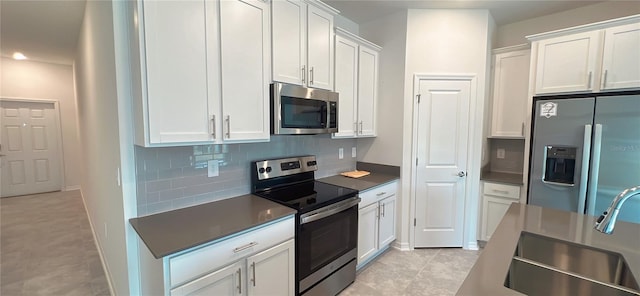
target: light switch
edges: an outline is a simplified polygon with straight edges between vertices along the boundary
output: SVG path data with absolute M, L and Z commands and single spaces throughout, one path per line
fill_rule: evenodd
M 505 157 L 505 149 L 503 148 L 498 148 L 497 151 L 497 158 L 500 159 L 504 159 Z
M 208 177 L 214 177 L 219 176 L 219 161 L 217 160 L 209 160 L 208 162 L 207 160 L 208 173 Z
M 339 159 L 343 159 L 344 157 L 344 150 L 343 148 L 339 148 L 339 156 L 338 154 Z
M 357 156 L 356 147 L 352 147 L 351 153 L 351 157 L 354 158 Z

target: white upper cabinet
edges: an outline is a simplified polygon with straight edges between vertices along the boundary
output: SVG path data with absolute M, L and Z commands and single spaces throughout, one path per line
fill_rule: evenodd
M 339 93 L 339 109 L 338 132 L 333 134 L 333 138 L 376 137 L 376 115 L 379 65 L 378 58 L 381 48 L 374 44 L 341 29 L 336 27 L 335 66 L 335 91 Z
M 269 120 L 269 95 L 270 66 L 269 4 L 259 0 L 226 0 L 220 2 L 221 61 L 221 102 L 223 126 L 223 133 L 222 138 L 226 141 L 268 140 L 270 131 Z
M 601 31 L 594 31 L 543 40 L 538 43 L 538 52 L 536 80 L 536 94 L 582 91 L 589 91 L 593 90 L 596 69 L 598 58 L 598 52 L 601 36 Z
M 222 143 L 257 142 L 269 141 L 269 106 L 270 10 L 269 4 L 255 0 L 204 1 L 139 1 L 131 7 L 132 19 L 138 19 L 138 28 L 134 20 L 131 30 L 131 43 L 134 84 L 140 87 L 134 87 L 136 123 L 136 144 L 142 146 L 171 146 Z
M 333 19 L 338 11 L 319 1 L 285 0 L 274 0 L 271 5 L 272 13 L 272 35 L 273 51 L 272 55 L 273 69 L 273 80 L 288 83 L 330 90 L 333 90 L 333 66 L 334 62 Z
M 207 91 L 207 70 L 205 1 L 178 2 L 174 1 L 141 1 L 142 22 L 139 30 L 144 31 L 140 45 L 142 50 L 140 57 L 142 75 L 147 77 L 142 79 L 142 90 L 147 111 L 145 114 L 148 138 L 148 144 L 162 144 L 186 142 L 204 142 L 212 140 L 210 125 L 210 103 Z
M 376 118 L 378 71 L 378 49 L 371 48 L 361 45 L 359 50 L 358 83 L 358 119 L 359 131 L 358 136 L 362 137 L 367 136 L 371 137 L 376 135 Z
M 358 103 L 357 98 L 358 60 L 359 49 L 358 44 L 351 40 L 338 35 L 336 35 L 335 50 L 335 91 L 339 93 L 338 132 L 334 134 L 334 137 L 353 137 L 357 134 L 358 128 L 356 124 L 357 118 L 357 109 Z
M 528 88 L 530 56 L 530 50 L 522 47 L 513 47 L 494 51 L 493 87 L 492 92 L 492 121 L 491 137 L 524 138 L 524 130 L 525 120 L 527 113 Z
M 605 90 L 616 90 L 634 88 L 640 88 L 640 22 L 640 16 L 633 16 L 562 30 L 527 37 L 533 41 L 532 48 L 536 53 L 535 70 L 535 94 L 578 92 L 597 92 Z
M 640 23 L 636 23 L 607 29 L 605 31 L 605 38 L 602 67 L 602 90 L 640 87 Z

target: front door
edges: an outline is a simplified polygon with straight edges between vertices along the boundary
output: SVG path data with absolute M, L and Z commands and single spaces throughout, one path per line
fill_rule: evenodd
M 54 103 L 44 102 L 3 101 L 0 104 L 0 156 L 1 177 L 0 196 L 5 197 L 55 191 L 61 190 L 60 153 L 58 142 L 59 138 L 58 123 Z
M 463 247 L 463 218 L 466 186 L 467 152 L 469 132 L 469 112 L 471 80 L 420 80 L 418 87 L 419 101 L 415 118 L 417 122 L 414 142 L 417 143 L 415 153 L 417 166 L 415 184 L 415 247 Z

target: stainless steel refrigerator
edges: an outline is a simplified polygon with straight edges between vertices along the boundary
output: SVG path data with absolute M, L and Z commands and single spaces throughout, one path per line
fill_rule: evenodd
M 530 204 L 589 214 L 595 216 L 602 214 L 617 194 L 626 188 L 640 185 L 640 91 L 611 94 L 586 95 L 582 97 L 572 96 L 534 97 L 534 109 L 529 179 L 528 203 Z M 640 197 L 631 197 L 622 207 L 618 219 L 640 224 Z

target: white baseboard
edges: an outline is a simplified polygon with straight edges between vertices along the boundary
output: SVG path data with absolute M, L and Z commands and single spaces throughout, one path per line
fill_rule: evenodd
M 108 267 L 104 257 L 103 251 L 98 241 L 98 238 L 93 223 L 86 205 L 86 203 L 82 189 L 78 185 L 78 191 L 79 189 L 83 201 L 83 205 L 89 222 L 95 245 L 97 249 L 107 281 L 108 285 L 109 285 L 110 295 L 115 295 L 111 274 Z
M 70 191 L 77 190 L 81 190 L 81 186 L 79 185 L 73 185 L 71 186 L 67 186 L 62 190 L 65 191 Z
M 401 242 L 395 241 L 392 245 L 392 247 L 401 251 L 410 251 L 412 250 L 408 242 Z
M 468 242 L 466 247 L 462 248 L 464 249 L 471 250 L 479 250 L 479 246 L 477 242 L 478 241 L 471 241 L 473 242 Z

